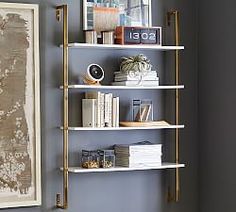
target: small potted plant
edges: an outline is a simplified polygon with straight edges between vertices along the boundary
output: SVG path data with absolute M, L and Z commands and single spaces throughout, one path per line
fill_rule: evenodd
M 150 60 L 148 60 L 146 56 L 142 54 L 139 54 L 139 55 L 128 57 L 123 57 L 121 58 L 120 71 L 130 76 L 131 77 L 140 79 L 140 81 L 142 81 L 142 77 L 146 75 L 151 71 L 152 65 L 150 64 Z

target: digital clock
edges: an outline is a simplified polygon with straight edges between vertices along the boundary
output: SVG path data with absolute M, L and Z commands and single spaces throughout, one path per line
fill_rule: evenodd
M 116 36 L 116 41 L 114 41 L 118 44 L 123 44 L 121 45 L 128 44 L 149 44 L 162 45 L 162 28 L 160 27 L 132 27 L 120 26 L 118 27 L 117 27 L 115 32 Z

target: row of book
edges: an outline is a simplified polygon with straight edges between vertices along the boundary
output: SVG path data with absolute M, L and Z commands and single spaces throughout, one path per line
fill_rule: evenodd
M 161 166 L 162 160 L 162 144 L 155 144 L 145 141 L 146 142 L 141 142 L 129 145 L 115 145 L 114 147 L 116 158 L 116 166 L 127 167 L 133 168 L 140 167 L 152 167 Z
M 114 81 L 112 84 L 112 85 L 117 86 L 133 86 L 137 85 L 142 86 L 159 86 L 159 78 L 157 75 L 157 71 L 150 71 L 146 73 L 146 74 L 142 76 L 138 76 L 122 72 L 118 71 L 120 72 L 114 72 Z
M 119 97 L 113 97 L 113 93 L 103 93 L 99 91 L 90 91 L 85 93 L 85 99 L 82 99 L 82 117 L 83 127 L 119 127 Z

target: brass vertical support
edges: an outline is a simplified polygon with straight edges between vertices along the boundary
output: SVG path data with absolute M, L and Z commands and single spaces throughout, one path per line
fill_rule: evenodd
M 66 5 L 61 5 L 56 8 L 56 17 L 59 22 L 61 19 L 62 14 L 61 14 L 63 11 L 63 203 L 61 203 L 60 193 L 56 195 L 56 207 L 64 209 L 68 209 L 68 6 Z
M 178 46 L 179 46 L 179 12 L 175 10 L 176 11 L 171 11 L 167 13 L 168 23 L 169 27 L 171 23 L 171 16 L 174 16 L 175 24 L 175 45 Z M 174 197 L 175 202 L 178 202 L 180 198 L 180 177 L 179 168 L 176 168 L 175 173 L 175 199 Z M 178 125 L 179 125 L 179 91 L 177 88 L 175 91 L 175 124 Z M 176 50 L 175 53 L 175 84 L 178 85 L 179 85 L 179 50 Z M 178 165 L 179 161 L 179 129 L 176 129 L 175 132 L 175 161 Z

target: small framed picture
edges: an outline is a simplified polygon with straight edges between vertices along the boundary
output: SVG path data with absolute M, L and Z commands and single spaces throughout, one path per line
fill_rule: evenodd
M 150 27 L 152 26 L 151 13 L 151 0 L 83 0 L 83 9 L 84 13 L 83 16 L 84 30 L 89 30 L 93 29 L 99 33 L 102 31 L 109 31 L 114 30 L 118 26 L 137 26 Z

